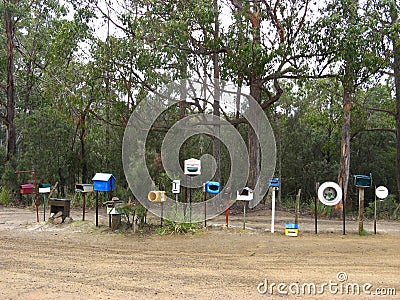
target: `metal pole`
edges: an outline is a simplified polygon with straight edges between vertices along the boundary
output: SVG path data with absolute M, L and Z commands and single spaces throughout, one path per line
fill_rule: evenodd
M 243 230 L 245 230 L 246 216 L 246 206 L 247 202 L 244 202 L 244 213 L 243 226 Z
M 86 199 L 86 193 L 82 193 L 83 195 L 83 202 L 82 206 L 83 208 L 82 217 L 82 221 L 86 220 L 85 219 L 85 215 Z
M 226 203 L 226 207 L 225 216 L 226 226 L 228 229 L 229 224 L 228 226 L 229 216 L 229 201 L 227 198 Z
M 271 223 L 271 233 L 274 233 L 275 214 L 275 195 L 276 189 L 274 186 L 272 189 L 272 206 L 271 210 L 272 208 Z
M 163 225 L 163 202 L 161 202 L 161 220 L 160 221 L 162 227 Z
M 43 198 L 44 196 L 43 207 L 43 218 L 45 222 L 46 219 L 46 195 L 44 192 Z
M 189 195 L 189 221 L 191 224 L 192 216 L 192 190 L 191 186 L 192 184 L 192 180 L 190 176 L 190 180 Z
M 95 218 L 96 228 L 98 225 L 98 191 L 96 191 L 96 220 Z
M 44 193 L 44 200 L 43 207 L 44 217 L 44 221 L 46 221 L 46 193 Z
M 207 228 L 207 218 L 206 203 L 206 193 L 204 190 L 204 195 L 203 199 L 204 203 L 204 227 Z
M 377 230 L 377 207 L 376 186 L 375 187 L 375 191 L 374 206 L 374 233 L 376 236 Z
M 342 201 L 342 210 L 343 226 L 343 235 L 346 235 L 346 215 L 345 211 L 346 203 L 346 196 L 343 192 Z M 343 182 L 341 186 L 342 192 L 343 190 Z

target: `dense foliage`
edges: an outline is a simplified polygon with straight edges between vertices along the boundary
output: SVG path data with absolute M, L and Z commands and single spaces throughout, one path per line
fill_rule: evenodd
M 398 200 L 400 184 L 400 144 L 397 138 L 400 124 L 400 4 L 396 0 L 346 1 L 328 0 L 324 2 L 304 0 L 243 1 L 239 0 L 99 1 L 73 0 L 68 2 L 53 0 L 2 0 L 0 10 L 3 21 L 1 26 L 0 87 L 0 114 L 2 121 L 0 140 L 2 199 L 11 198 L 10 204 L 19 201 L 18 185 L 32 180 L 30 174 L 14 174 L 16 170 L 37 170 L 38 182 L 63 183 L 71 195 L 77 182 L 90 182 L 96 171 L 115 174 L 117 184 L 116 195 L 126 200 L 132 197 L 125 180 L 121 158 L 121 145 L 125 127 L 133 110 L 150 92 L 170 81 L 189 77 L 210 78 L 218 77 L 249 89 L 250 93 L 263 108 L 275 131 L 278 155 L 276 173 L 282 180 L 282 201 L 291 201 L 300 188 L 305 202 L 315 197 L 315 183 L 329 180 L 336 181 L 349 167 L 348 198 L 355 200 L 357 194 L 350 175 L 372 173 L 374 185 L 386 185 Z M 180 117 L 204 111 L 223 116 L 224 107 L 216 106 L 208 112 L 204 103 L 182 103 L 164 113 L 162 126 L 155 126 L 146 144 L 148 169 L 156 183 L 169 191 L 171 179 L 166 176 L 160 160 L 160 143 L 166 132 Z M 181 158 L 198 157 L 206 153 L 219 155 L 219 178 L 223 183 L 229 174 L 228 152 L 210 137 L 200 135 L 189 139 L 181 149 Z M 247 143 L 254 169 L 249 178 L 250 186 L 257 175 L 259 156 L 257 143 L 243 118 L 232 116 L 230 120 L 237 128 Z M 350 148 L 348 166 L 343 165 L 343 143 L 348 137 Z M 374 199 L 371 188 L 366 194 L 367 201 Z

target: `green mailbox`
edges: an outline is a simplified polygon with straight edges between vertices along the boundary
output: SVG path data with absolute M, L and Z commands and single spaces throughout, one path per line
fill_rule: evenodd
M 356 187 L 364 188 L 373 186 L 372 185 L 372 176 L 360 175 L 354 175 L 354 183 Z
M 39 193 L 50 193 L 51 184 L 49 184 L 45 183 L 47 184 L 39 184 Z

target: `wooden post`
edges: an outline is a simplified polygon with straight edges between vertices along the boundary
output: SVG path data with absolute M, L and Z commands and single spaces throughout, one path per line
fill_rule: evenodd
M 317 226 L 318 220 L 317 210 L 318 200 L 318 196 L 319 182 L 317 182 L 315 186 L 316 190 L 316 195 L 314 199 L 314 209 L 315 225 L 315 234 L 319 233 L 318 232 L 318 224 Z
M 374 233 L 376 236 L 377 230 L 377 207 L 376 186 L 375 187 L 374 192 L 375 190 L 374 206 Z
M 293 223 L 298 224 L 299 211 L 300 201 L 301 189 L 299 189 L 298 194 L 296 196 L 296 203 L 295 218 L 295 222 Z
M 359 189 L 359 204 L 358 221 L 358 231 L 359 235 L 361 235 L 363 230 L 364 209 L 364 189 L 365 188 L 361 187 Z

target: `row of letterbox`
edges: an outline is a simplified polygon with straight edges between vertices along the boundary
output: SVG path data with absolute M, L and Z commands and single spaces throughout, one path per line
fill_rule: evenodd
M 114 190 L 115 182 L 115 178 L 112 174 L 104 173 L 96 173 L 92 180 L 93 180 L 94 184 L 75 184 L 75 192 L 90 192 L 94 191 L 109 192 Z M 34 194 L 35 184 L 21 184 L 20 187 L 20 193 L 25 195 L 26 194 Z M 38 184 L 38 193 L 50 193 L 51 184 Z

